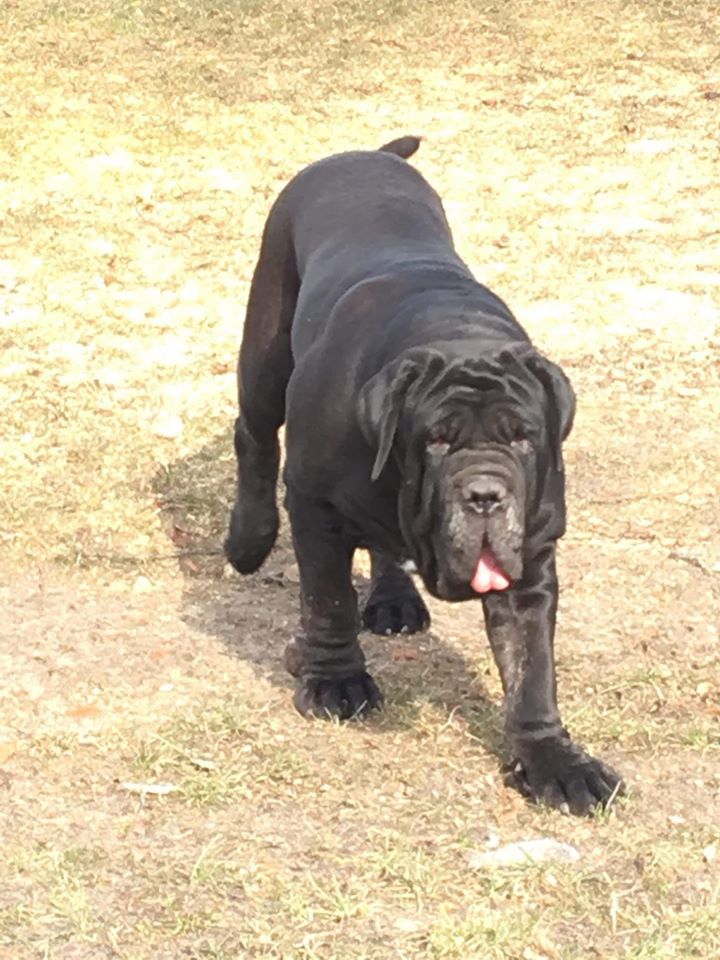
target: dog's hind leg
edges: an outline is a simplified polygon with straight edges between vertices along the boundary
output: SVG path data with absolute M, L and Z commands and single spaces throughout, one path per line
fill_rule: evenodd
M 426 606 L 411 578 L 398 561 L 390 555 L 381 551 L 373 550 L 371 554 L 371 589 L 362 614 L 363 626 L 375 634 L 386 635 L 397 633 L 414 633 L 427 629 L 430 624 L 430 615 Z
M 276 494 L 280 454 L 277 433 L 285 418 L 285 393 L 293 367 L 290 339 L 290 332 L 299 286 L 290 231 L 281 196 L 270 214 L 265 228 L 260 254 L 251 285 L 238 363 L 238 386 L 239 414 L 235 424 L 234 442 L 238 471 L 237 498 L 231 514 L 229 530 L 224 546 L 227 559 L 240 573 L 251 573 L 259 568 L 271 550 L 277 535 L 279 523 Z

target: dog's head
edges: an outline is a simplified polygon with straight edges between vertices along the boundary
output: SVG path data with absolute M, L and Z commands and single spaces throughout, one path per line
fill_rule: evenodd
M 575 409 L 574 392 L 562 371 L 526 344 L 519 343 L 500 348 L 493 354 L 479 357 L 447 356 L 434 348 L 413 348 L 382 369 L 363 387 L 359 402 L 359 421 L 366 439 L 377 451 L 371 478 L 376 481 L 385 470 L 399 471 L 398 516 L 406 546 L 430 592 L 443 599 L 462 599 L 507 587 L 522 577 L 523 563 L 544 543 L 563 534 L 565 522 L 564 485 L 561 445 L 570 430 Z

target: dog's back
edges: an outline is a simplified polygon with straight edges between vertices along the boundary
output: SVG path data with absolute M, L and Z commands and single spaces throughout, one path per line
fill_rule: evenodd
M 302 170 L 287 186 L 277 205 L 292 235 L 292 251 L 300 285 L 295 318 L 310 317 L 316 320 L 327 318 L 335 305 L 346 292 L 360 282 L 414 265 L 430 264 L 468 272 L 454 249 L 453 239 L 440 198 L 418 170 L 406 161 L 420 145 L 416 137 L 404 137 L 386 144 L 378 150 L 345 152 L 323 159 Z

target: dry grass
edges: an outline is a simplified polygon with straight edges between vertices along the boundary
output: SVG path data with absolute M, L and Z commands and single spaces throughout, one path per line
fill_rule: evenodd
M 0 662 L 5 696 L 0 707 L 0 958 L 231 958 L 497 960 L 682 960 L 720 955 L 717 847 L 720 843 L 718 639 L 720 524 L 717 495 L 720 332 L 718 23 L 714 3 L 465 2 L 279 3 L 136 0 L 9 0 L 2 8 L 0 87 L 0 490 Z M 367 638 L 366 649 L 389 698 L 384 716 L 350 728 L 305 723 L 293 713 L 279 657 L 298 615 L 288 544 L 284 539 L 263 573 L 242 582 L 226 576 L 218 549 L 232 488 L 233 372 L 245 296 L 270 198 L 299 166 L 333 150 L 374 145 L 406 131 L 426 135 L 417 163 L 443 194 L 460 249 L 482 278 L 508 299 L 540 345 L 568 369 L 581 399 L 570 445 L 571 528 L 562 548 L 563 601 L 559 641 L 561 695 L 567 721 L 579 737 L 622 769 L 633 785 L 629 800 L 606 817 L 579 823 L 526 805 L 500 782 L 498 683 L 472 607 L 434 607 L 434 632 L 413 642 Z M 502 842 L 549 834 L 579 847 L 579 865 L 470 871 L 467 856 L 493 835 Z M 124 781 L 169 782 L 172 794 L 143 798 L 121 788 Z

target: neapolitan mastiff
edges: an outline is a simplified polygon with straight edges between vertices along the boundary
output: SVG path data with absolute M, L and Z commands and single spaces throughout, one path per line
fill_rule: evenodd
M 294 704 L 302 714 L 350 719 L 382 705 L 382 697 L 366 666 L 358 640 L 359 621 L 350 572 L 354 549 L 370 549 L 373 579 L 362 622 L 375 633 L 423 630 L 429 625 L 429 612 L 402 564 L 411 559 L 431 595 L 450 602 L 481 598 L 487 631 L 504 687 L 506 726 L 520 788 L 533 799 L 582 815 L 607 802 L 622 785 L 616 772 L 574 744 L 561 722 L 557 704 L 553 644 L 558 594 L 554 548 L 566 525 L 562 444 L 571 427 L 575 403 L 572 388 L 561 370 L 536 351 L 504 302 L 476 280 L 456 252 L 440 199 L 418 171 L 406 162 L 420 143 L 407 136 L 373 151 L 348 152 L 326 158 L 302 170 L 282 191 L 269 214 L 252 283 L 238 366 L 240 412 L 235 429 L 239 489 L 225 546 L 230 563 L 243 574 L 258 570 L 274 544 L 278 528 L 276 489 L 279 461 L 278 428 L 286 421 L 286 500 L 300 574 L 303 633 L 285 659 L 298 681 Z

